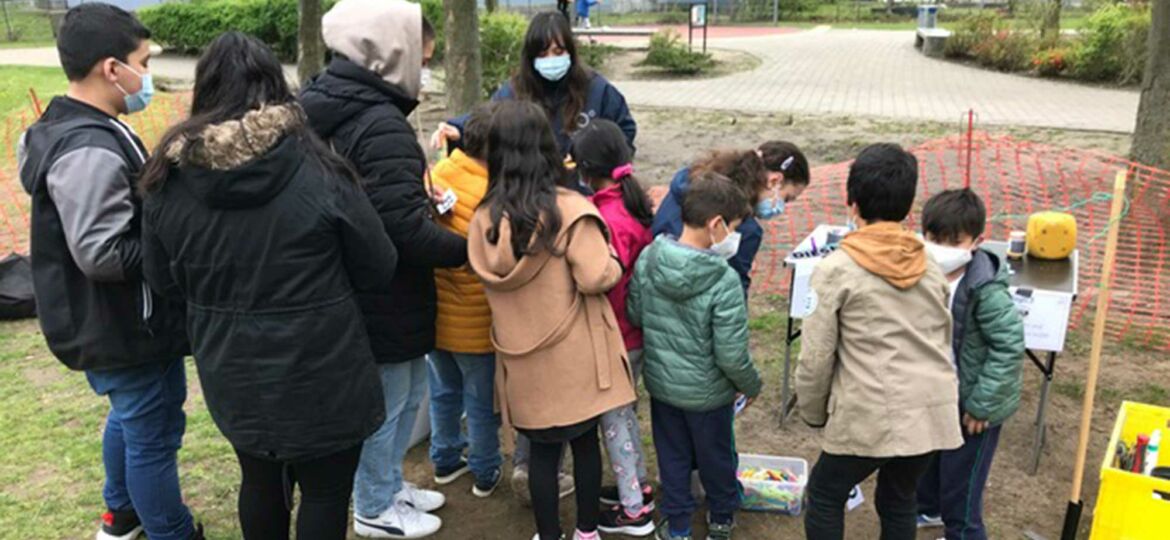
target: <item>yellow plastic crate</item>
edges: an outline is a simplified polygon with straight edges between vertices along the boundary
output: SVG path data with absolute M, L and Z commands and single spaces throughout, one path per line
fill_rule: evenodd
M 1151 434 L 1155 429 L 1162 429 L 1158 466 L 1165 467 L 1170 466 L 1170 450 L 1166 449 L 1170 437 L 1170 409 L 1132 402 L 1123 402 L 1101 469 L 1101 480 L 1096 503 L 1091 536 L 1091 540 L 1165 540 L 1170 538 L 1170 501 L 1159 497 L 1158 492 L 1170 497 L 1170 481 L 1120 470 L 1112 466 L 1118 442 L 1122 441 L 1132 446 L 1139 433 Z

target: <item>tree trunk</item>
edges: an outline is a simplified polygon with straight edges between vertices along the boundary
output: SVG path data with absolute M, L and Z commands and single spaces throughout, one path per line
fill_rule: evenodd
M 493 13 L 497 10 L 498 6 L 498 0 L 485 0 L 485 8 L 488 13 Z
M 324 46 L 321 33 L 322 9 L 321 0 L 298 0 L 299 21 L 298 32 L 298 56 L 297 73 L 299 82 L 303 83 L 320 71 L 324 65 Z
M 445 59 L 446 75 L 447 113 L 452 116 L 470 111 L 480 100 L 482 94 L 481 83 L 482 71 L 479 32 L 479 23 L 476 0 L 444 0 L 446 44 Z
M 1062 9 L 1062 0 L 1047 0 L 1047 4 L 1044 8 L 1043 14 L 1044 18 L 1041 33 L 1041 39 L 1044 41 L 1050 41 L 1054 42 L 1059 39 L 1061 29 L 1060 25 Z
M 895 0 L 887 0 L 886 11 L 887 15 L 893 15 L 895 3 Z
M 1167 105 L 1170 101 L 1170 0 L 1151 1 L 1152 21 L 1148 41 L 1148 58 L 1144 74 L 1143 85 L 1134 134 L 1131 155 L 1135 161 L 1164 170 L 1170 170 L 1170 109 Z

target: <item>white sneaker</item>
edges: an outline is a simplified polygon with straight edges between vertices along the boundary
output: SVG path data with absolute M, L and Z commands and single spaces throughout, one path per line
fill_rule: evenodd
M 404 503 L 422 512 L 433 512 L 441 508 L 445 505 L 445 496 L 441 493 L 436 491 L 421 489 L 415 484 L 408 482 L 404 482 L 401 490 L 394 496 L 394 503 Z
M 364 518 L 355 514 L 354 519 L 354 530 L 357 535 L 366 538 L 403 539 L 414 539 L 421 538 L 434 534 L 441 528 L 442 522 L 440 518 L 420 511 L 402 502 L 397 502 L 376 518 Z

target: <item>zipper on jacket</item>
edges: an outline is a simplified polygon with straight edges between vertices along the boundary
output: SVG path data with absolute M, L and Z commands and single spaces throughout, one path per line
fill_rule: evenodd
M 153 336 L 153 330 L 150 324 L 150 320 L 153 314 L 153 297 L 148 284 L 143 280 L 140 284 L 142 299 L 142 319 L 146 331 Z

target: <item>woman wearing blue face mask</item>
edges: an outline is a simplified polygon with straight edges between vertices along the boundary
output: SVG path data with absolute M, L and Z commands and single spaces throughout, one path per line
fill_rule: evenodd
M 537 15 L 530 21 L 522 52 L 521 64 L 515 75 L 503 84 L 492 97 L 493 101 L 518 99 L 539 104 L 548 113 L 561 154 L 568 154 L 572 134 L 595 118 L 605 118 L 618 124 L 630 145 L 634 146 L 637 127 L 622 94 L 602 76 L 582 63 L 577 53 L 577 45 L 567 18 L 557 12 L 545 12 Z M 445 141 L 452 148 L 457 145 L 466 115 L 440 125 L 430 140 L 435 149 L 440 149 Z
M 739 274 L 746 294 L 751 284 L 750 274 L 763 238 L 764 229 L 760 221 L 777 218 L 785 212 L 786 204 L 798 198 L 809 184 L 810 177 L 808 161 L 796 145 L 783 141 L 770 141 L 753 150 L 714 152 L 692 165 L 678 171 L 671 183 L 669 191 L 656 212 L 652 228 L 652 235 L 666 234 L 679 235 L 682 229 L 681 206 L 692 177 L 704 171 L 716 172 L 727 176 L 752 196 L 754 214 L 743 221 L 737 229 L 741 236 L 735 253 L 728 261 Z

